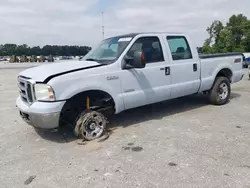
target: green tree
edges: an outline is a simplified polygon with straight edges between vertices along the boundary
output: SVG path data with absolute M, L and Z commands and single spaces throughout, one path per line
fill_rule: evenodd
M 219 53 L 224 53 L 231 52 L 233 51 L 233 47 L 232 32 L 230 30 L 226 29 L 225 29 L 223 30 L 222 30 L 219 36 L 219 40 L 217 42 L 214 46 L 215 51 Z
M 15 55 L 19 56 L 26 55 L 26 56 L 30 54 L 30 49 L 27 44 L 22 44 L 24 45 L 19 45 L 17 46 L 15 51 Z
M 0 45 L 0 56 L 3 56 L 3 49 L 4 45 Z
M 87 54 L 91 49 L 91 47 L 85 46 L 71 46 L 63 45 L 65 46 L 50 45 L 46 45 L 42 48 L 38 47 L 40 46 L 31 47 L 33 48 L 30 47 L 26 44 L 21 45 L 11 44 L 6 44 L 4 45 L 0 45 L 0 56 L 7 56 L 15 55 L 20 56 L 24 55 L 28 56 L 35 55 L 37 56 L 42 55 L 48 56 L 51 55 L 55 56 L 56 55 L 67 56 L 72 55 L 70 56 L 75 56 L 79 55 L 83 56 Z
M 2 51 L 1 49 L 3 56 L 8 56 L 16 54 L 15 53 L 15 49 L 16 51 L 17 45 L 15 44 L 6 44 L 2 46 Z
M 213 47 L 210 46 L 211 42 L 211 39 L 206 39 L 203 45 L 202 49 L 202 53 L 208 54 L 213 53 L 214 53 Z
M 216 20 L 206 29 L 207 33 L 208 31 L 209 37 L 206 42 L 206 44 L 207 42 L 210 46 L 213 41 L 216 44 L 218 42 L 220 35 L 220 34 L 224 27 L 221 21 Z
M 41 55 L 41 48 L 38 46 L 34 46 L 36 47 L 32 47 L 30 50 L 30 54 L 28 55 L 34 55 L 38 56 Z
M 249 31 L 245 33 L 245 38 L 244 38 L 242 43 L 244 47 L 244 50 L 248 52 L 250 52 L 250 29 Z
M 218 53 L 235 52 L 239 52 L 250 51 L 250 20 L 246 19 L 248 18 L 242 14 L 237 14 L 239 15 L 232 15 L 229 19 L 225 26 L 223 26 L 222 22 L 217 20 L 214 21 L 206 30 L 208 33 L 209 37 L 205 41 L 202 48 L 203 53 Z
M 234 15 L 229 18 L 229 22 L 227 23 L 227 27 L 232 33 L 234 44 L 235 46 L 239 47 L 241 44 L 244 34 L 244 30 L 246 29 L 248 22 L 247 17 L 241 14 L 237 15 Z

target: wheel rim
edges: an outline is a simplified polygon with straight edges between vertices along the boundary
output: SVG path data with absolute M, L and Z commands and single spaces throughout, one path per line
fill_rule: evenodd
M 82 117 L 80 121 L 81 121 L 80 126 L 80 136 L 86 139 L 87 140 L 93 140 L 98 138 L 104 133 L 106 126 L 106 119 L 100 113 L 94 112 L 90 112 L 92 113 L 88 113 L 83 116 Z
M 219 86 L 219 89 L 218 94 L 221 100 L 225 100 L 228 96 L 228 90 L 229 92 L 228 85 L 227 84 L 223 82 L 223 84 L 222 82 Z

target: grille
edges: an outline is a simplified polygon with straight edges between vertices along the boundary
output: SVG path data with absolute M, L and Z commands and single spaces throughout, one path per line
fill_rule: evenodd
M 24 76 L 19 76 L 18 79 L 18 83 L 20 96 L 23 102 L 24 102 L 28 104 L 32 104 L 34 101 L 33 93 L 32 88 L 33 90 L 33 84 L 28 80 L 31 78 L 23 77 Z

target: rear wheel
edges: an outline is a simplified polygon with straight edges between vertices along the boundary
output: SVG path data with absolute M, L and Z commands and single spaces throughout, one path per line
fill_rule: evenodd
M 211 103 L 215 105 L 222 105 L 226 104 L 229 100 L 231 94 L 231 90 L 230 81 L 225 77 L 217 77 L 214 84 L 212 88 L 209 92 L 209 98 Z

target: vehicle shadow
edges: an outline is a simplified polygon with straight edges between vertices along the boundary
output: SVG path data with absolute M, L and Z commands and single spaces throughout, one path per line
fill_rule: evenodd
M 197 94 L 170 100 L 162 102 L 133 109 L 125 111 L 119 114 L 109 117 L 109 123 L 108 127 L 111 131 L 120 127 L 125 128 L 129 126 L 132 126 L 136 124 L 141 124 L 138 126 L 143 126 L 143 122 L 156 119 L 159 120 L 165 117 L 180 113 L 199 108 L 203 107 L 210 104 L 206 96 L 202 94 Z M 66 127 L 62 127 L 56 131 L 55 130 L 51 131 L 45 130 L 35 129 L 38 135 L 45 139 L 53 142 L 62 143 L 66 143 L 76 141 L 77 139 L 73 133 L 72 129 Z M 240 97 L 241 95 L 237 93 L 232 93 L 230 99 L 234 99 Z
M 233 93 L 232 91 L 230 99 L 233 99 L 241 97 L 242 96 L 238 93 Z
M 210 104 L 207 98 L 207 97 L 201 94 L 194 94 L 196 95 L 192 95 L 175 99 L 154 104 L 136 108 L 134 109 L 128 110 L 122 113 L 112 117 L 110 120 L 111 123 L 110 128 L 114 128 L 115 129 L 121 127 L 125 128 L 123 127 L 131 126 L 137 124 L 143 125 L 142 123 L 147 121 L 154 120 L 159 120 L 164 118 L 165 117 L 180 113 L 191 110 L 199 108 Z

